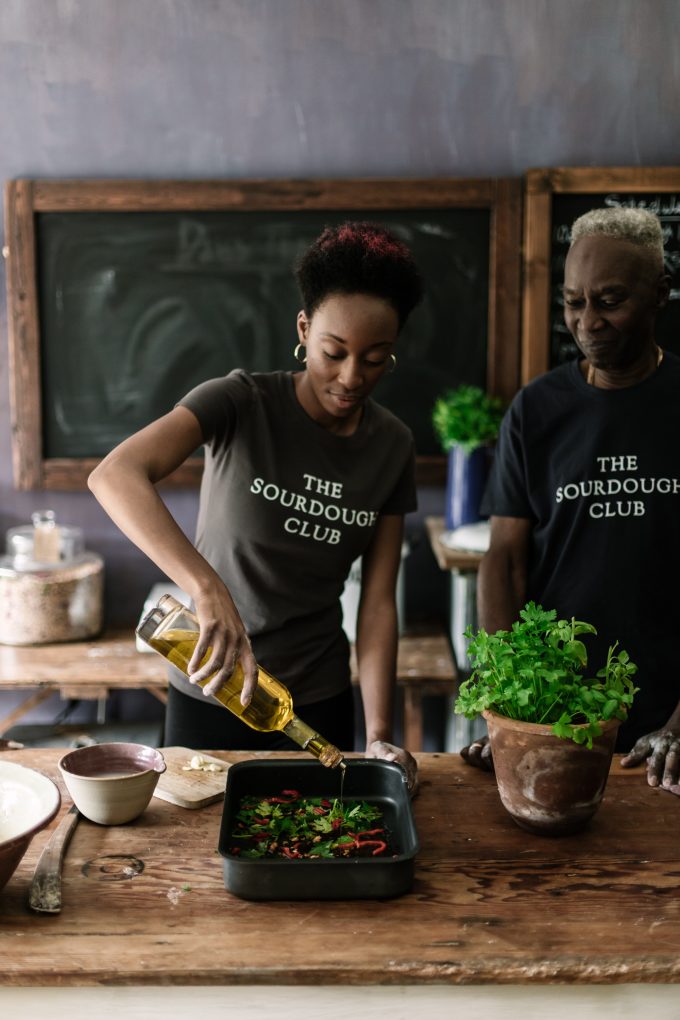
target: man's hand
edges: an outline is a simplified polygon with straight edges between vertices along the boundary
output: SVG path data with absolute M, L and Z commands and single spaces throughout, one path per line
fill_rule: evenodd
M 494 768 L 493 760 L 488 736 L 485 735 L 472 742 L 471 744 L 461 749 L 460 754 L 464 761 L 469 765 L 488 771 L 493 772 Z
M 647 759 L 647 778 L 649 785 L 655 787 L 660 785 L 664 789 L 680 797 L 680 733 L 674 730 L 663 728 L 639 739 L 628 754 L 621 759 L 622 767 L 633 767 Z

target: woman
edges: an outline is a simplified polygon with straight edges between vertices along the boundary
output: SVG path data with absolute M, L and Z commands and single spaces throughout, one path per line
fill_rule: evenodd
M 391 744 L 397 633 L 395 586 L 401 555 L 404 513 L 415 509 L 414 454 L 410 430 L 369 397 L 381 377 L 396 366 L 394 349 L 399 331 L 422 295 L 420 278 L 409 249 L 380 225 L 350 222 L 322 232 L 295 269 L 304 307 L 298 314 L 295 356 L 304 367 L 297 372 L 248 373 L 240 369 L 197 386 L 170 412 L 117 446 L 90 476 L 89 487 L 121 530 L 191 597 L 201 627 L 200 638 L 187 677 L 174 669 L 170 679 L 165 738 L 168 744 L 217 749 L 281 749 L 293 747 L 282 734 L 258 734 L 206 696 L 218 689 L 240 659 L 246 678 L 241 699 L 247 705 L 257 680 L 257 661 L 289 687 L 301 718 L 342 749 L 353 748 L 353 710 L 348 643 L 343 631 L 340 597 L 352 561 L 362 554 L 362 584 L 357 627 L 357 658 L 366 725 L 366 756 L 399 761 L 415 786 L 416 765 L 410 753 Z M 154 488 L 202 444 L 206 453 L 195 546 L 184 536 Z M 204 689 L 195 685 L 215 673 Z M 210 658 L 198 668 L 209 647 Z

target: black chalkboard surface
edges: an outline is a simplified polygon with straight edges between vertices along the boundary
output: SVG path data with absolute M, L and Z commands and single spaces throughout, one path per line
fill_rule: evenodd
M 522 318 L 522 383 L 527 382 L 539 374 L 577 355 L 577 349 L 564 323 L 561 289 L 566 255 L 570 241 L 570 226 L 577 217 L 593 208 L 629 206 L 649 209 L 659 216 L 664 234 L 666 272 L 671 276 L 670 302 L 657 319 L 657 340 L 663 348 L 680 353 L 680 167 L 571 167 L 530 170 L 525 176 L 523 313 Z
M 294 369 L 295 325 L 300 300 L 292 269 L 295 260 L 328 223 L 343 222 L 348 213 L 287 212 L 137 213 L 45 213 L 38 216 L 37 241 L 43 384 L 44 451 L 47 457 L 102 456 L 125 437 L 166 412 L 194 385 L 238 367 L 254 371 Z M 422 212 L 376 213 L 370 218 L 386 223 L 412 248 L 425 282 L 425 300 L 409 320 L 397 344 L 398 371 L 384 377 L 375 396 L 411 427 L 421 456 L 439 453 L 430 422 L 432 407 L 443 386 L 464 383 L 486 386 L 489 231 L 489 211 L 432 209 Z
M 357 218 L 387 223 L 412 248 L 424 278 L 426 296 L 398 340 L 396 372 L 383 378 L 374 396 L 407 422 L 416 438 L 420 484 L 442 484 L 446 465 L 431 428 L 432 405 L 443 389 L 463 383 L 477 384 L 508 400 L 519 383 L 519 311 L 521 192 L 519 181 L 439 178 L 422 180 L 274 181 L 9 181 L 5 187 L 12 436 L 15 483 L 19 488 L 84 488 L 89 470 L 117 443 L 164 412 L 197 383 L 239 367 L 255 371 L 295 369 L 296 315 L 301 305 L 293 273 L 295 259 L 326 225 Z M 196 485 L 202 472 L 200 458 L 191 458 L 166 481 L 178 485 Z
M 553 200 L 551 242 L 552 246 L 551 269 L 550 353 L 550 368 L 577 356 L 578 350 L 564 323 L 563 312 L 564 306 L 561 289 L 564 279 L 564 264 L 570 241 L 570 226 L 578 216 L 594 208 L 609 207 L 628 207 L 649 209 L 659 217 L 664 235 L 665 259 L 665 270 L 671 278 L 671 290 L 669 303 L 658 316 L 656 333 L 659 344 L 665 349 L 680 353 L 680 190 L 677 195 L 639 194 L 620 192 L 603 194 L 556 195 Z

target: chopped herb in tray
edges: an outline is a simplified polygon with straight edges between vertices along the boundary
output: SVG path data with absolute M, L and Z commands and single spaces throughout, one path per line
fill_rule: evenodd
M 242 798 L 231 835 L 230 853 L 243 858 L 280 857 L 290 859 L 341 858 L 363 856 L 389 856 L 394 852 L 389 846 L 388 834 L 382 824 L 382 812 L 378 807 L 362 801 L 341 802 L 318 797 L 302 797 L 297 790 L 283 790 L 280 795 L 263 798 L 252 795 Z

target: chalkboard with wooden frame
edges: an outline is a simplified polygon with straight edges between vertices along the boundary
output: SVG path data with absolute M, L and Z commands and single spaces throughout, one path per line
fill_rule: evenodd
M 577 355 L 578 350 L 564 323 L 562 293 L 564 263 L 570 240 L 570 226 L 577 217 L 594 208 L 623 206 L 649 209 L 659 216 L 664 236 L 665 270 L 671 278 L 670 300 L 657 319 L 657 340 L 662 347 L 680 354 L 680 167 L 579 167 L 529 170 L 525 175 L 523 292 L 522 303 L 522 384 Z
M 292 271 L 293 261 L 326 224 L 351 219 L 380 221 L 393 229 L 412 247 L 425 282 L 426 297 L 399 338 L 397 372 L 382 379 L 374 396 L 405 420 L 416 436 L 419 484 L 442 484 L 446 465 L 432 434 L 431 404 L 443 389 L 463 383 L 476 384 L 509 401 L 519 385 L 521 182 L 512 179 L 439 179 L 283 180 L 211 181 L 16 180 L 5 183 L 5 207 L 13 467 L 17 489 L 82 489 L 93 466 L 119 441 L 167 410 L 196 383 L 238 367 L 255 371 L 294 368 L 295 316 L 300 304 Z M 202 456 L 191 458 L 163 484 L 193 487 L 201 478 Z

